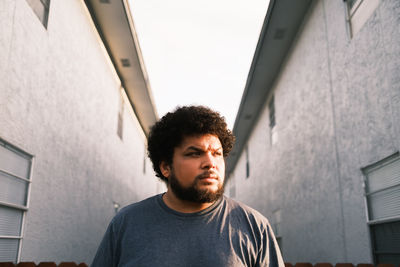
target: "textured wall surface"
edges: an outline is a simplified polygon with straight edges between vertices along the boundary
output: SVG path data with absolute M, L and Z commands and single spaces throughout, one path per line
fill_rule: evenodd
M 272 223 L 277 220 L 273 212 L 280 209 L 281 221 L 279 229 L 285 261 L 294 262 L 372 262 L 371 251 L 364 200 L 363 177 L 361 169 L 398 151 L 400 144 L 400 38 L 400 2 L 396 0 L 382 0 L 379 6 L 360 31 L 351 39 L 347 33 L 343 1 L 315 1 L 306 16 L 272 90 L 275 97 L 277 143 L 272 144 L 269 123 L 268 105 L 266 104 L 248 142 L 250 177 L 246 179 L 246 158 L 243 152 L 228 186 L 234 187 L 236 198 L 259 210 L 269 218 Z
M 127 100 L 120 90 L 120 83 L 100 41 L 83 1 L 51 1 L 48 28 L 44 28 L 25 0 L 1 0 L 0 8 L 0 137 L 34 155 L 34 162 L 29 209 L 26 214 L 25 231 L 22 244 L 21 261 L 70 261 L 90 263 L 108 223 L 114 214 L 113 200 L 123 206 L 159 192 L 163 188 L 153 174 L 150 162 L 145 159 L 145 137 Z M 123 140 L 117 136 L 118 113 L 121 105 L 121 99 L 125 102 Z

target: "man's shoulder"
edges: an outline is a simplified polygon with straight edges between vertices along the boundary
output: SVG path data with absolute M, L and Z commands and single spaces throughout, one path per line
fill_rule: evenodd
M 113 222 L 115 222 L 128 219 L 128 218 L 137 216 L 137 214 L 142 214 L 145 212 L 147 213 L 154 210 L 157 205 L 157 198 L 161 197 L 159 196 L 161 195 L 155 195 L 140 201 L 131 204 L 124 207 L 117 213 L 113 219 Z
M 237 216 L 244 217 L 248 219 L 257 224 L 266 226 L 270 224 L 267 218 L 258 211 L 255 209 L 239 201 L 232 199 L 228 197 L 224 196 L 225 201 L 229 212 L 232 216 Z

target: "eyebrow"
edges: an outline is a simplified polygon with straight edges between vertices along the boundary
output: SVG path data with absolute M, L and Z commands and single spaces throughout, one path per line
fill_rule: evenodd
M 198 152 L 202 152 L 206 151 L 201 148 L 194 146 L 189 146 L 189 147 L 185 149 L 185 151 L 189 150 L 193 150 Z M 222 149 L 222 147 L 219 147 L 215 149 L 211 149 L 214 151 L 216 151 Z

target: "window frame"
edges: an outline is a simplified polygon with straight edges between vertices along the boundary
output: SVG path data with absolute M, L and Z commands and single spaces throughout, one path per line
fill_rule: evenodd
M 346 23 L 349 37 L 352 38 L 358 33 L 380 4 L 380 0 L 355 0 L 353 6 L 350 6 L 350 0 L 344 0 L 345 9 L 346 17 Z
M 21 205 L 15 204 L 0 200 L 0 206 L 17 210 L 22 212 L 21 220 L 20 225 L 20 232 L 19 236 L 0 235 L 0 239 L 9 239 L 18 240 L 18 247 L 15 262 L 19 262 L 20 261 L 22 245 L 25 227 L 26 213 L 29 209 L 30 198 L 31 192 L 31 186 L 33 174 L 34 158 L 32 154 L 28 153 L 22 149 L 8 142 L 0 137 L 0 146 L 5 148 L 21 157 L 22 157 L 29 161 L 29 168 L 27 178 L 22 177 L 18 175 L 11 173 L 5 170 L 0 167 L 0 173 L 10 176 L 16 179 L 22 180 L 27 183 L 26 188 L 25 194 L 26 198 L 25 205 Z

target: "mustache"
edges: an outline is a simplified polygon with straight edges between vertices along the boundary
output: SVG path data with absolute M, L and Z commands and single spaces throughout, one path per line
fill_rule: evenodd
M 201 174 L 197 176 L 196 175 L 196 180 L 199 179 L 210 178 L 208 177 L 214 178 L 218 180 L 220 180 L 220 177 L 217 172 L 211 171 L 206 171 Z

